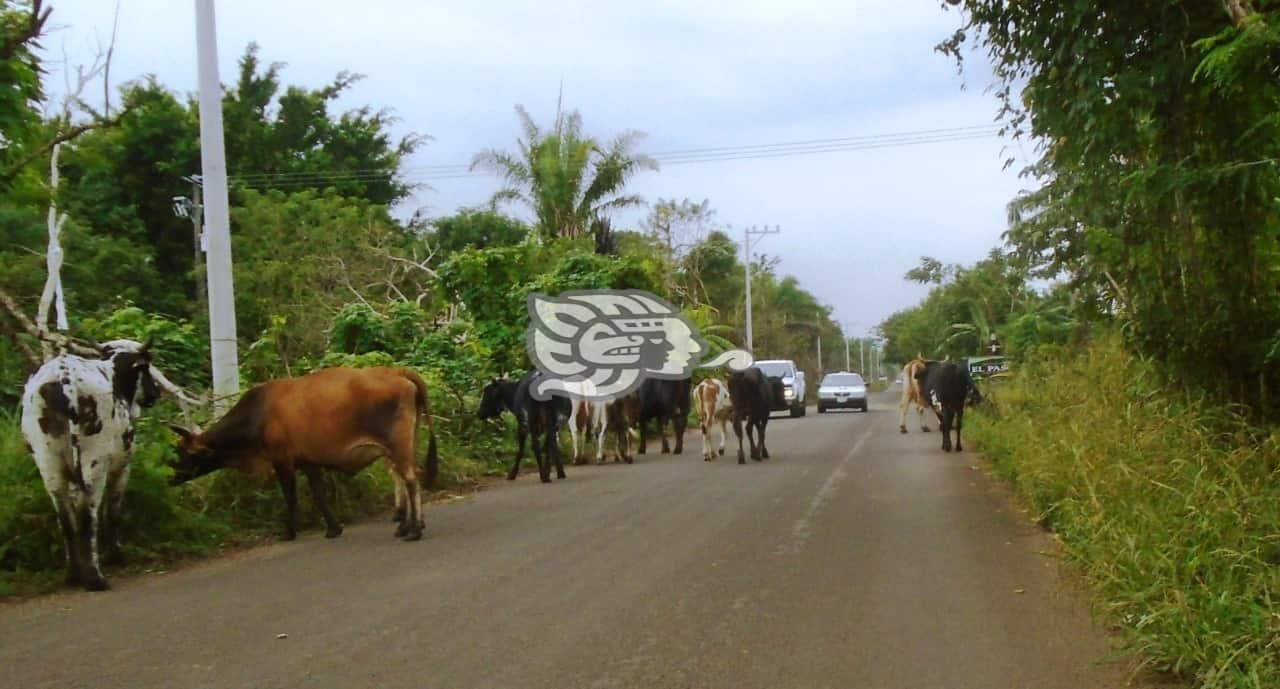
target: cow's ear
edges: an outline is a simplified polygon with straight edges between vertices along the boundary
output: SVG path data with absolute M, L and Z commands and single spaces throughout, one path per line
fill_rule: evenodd
M 170 422 L 165 425 L 185 441 L 189 441 L 194 436 L 193 432 L 185 427 L 173 422 Z

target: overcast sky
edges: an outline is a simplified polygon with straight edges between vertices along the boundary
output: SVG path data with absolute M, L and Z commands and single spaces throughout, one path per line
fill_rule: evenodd
M 990 124 L 997 109 L 988 68 L 981 54 L 967 59 L 964 75 L 932 46 L 958 28 L 959 17 L 936 0 L 655 0 L 625 3 L 576 1 L 373 0 L 357 3 L 320 0 L 218 0 L 220 71 L 224 82 L 234 79 L 236 61 L 251 40 L 260 44 L 262 60 L 285 62 L 284 83 L 319 87 L 343 69 L 367 75 L 342 101 L 342 107 L 390 108 L 400 119 L 396 131 L 434 137 L 408 164 L 411 181 L 416 167 L 465 163 L 484 147 L 512 148 L 519 130 L 512 106 L 523 103 L 539 121 L 551 121 L 562 79 L 565 104 L 582 112 L 588 132 L 605 138 L 627 128 L 647 133 L 640 150 L 652 152 L 823 139 Z M 994 138 L 793 157 L 672 166 L 637 177 L 631 188 L 648 198 L 709 199 L 719 221 L 736 229 L 755 224 L 781 225 L 782 233 L 761 240 L 758 251 L 781 258 L 781 271 L 796 276 L 854 332 L 865 332 L 892 312 L 918 302 L 926 290 L 901 278 L 926 253 L 947 262 L 971 263 L 999 244 L 1008 201 L 1026 184 L 1002 161 L 1031 152 L 1015 142 Z M 112 77 L 117 84 L 149 73 L 177 92 L 193 92 L 196 86 L 194 3 L 177 0 L 123 0 Z M 48 0 L 57 30 L 44 41 L 51 61 L 86 62 L 111 33 L 112 0 Z M 398 209 L 403 216 L 422 206 L 435 216 L 485 201 L 498 185 L 494 178 L 435 180 Z M 620 214 L 614 226 L 633 227 L 644 214 Z M 58 65 L 50 65 L 54 82 L 61 83 Z

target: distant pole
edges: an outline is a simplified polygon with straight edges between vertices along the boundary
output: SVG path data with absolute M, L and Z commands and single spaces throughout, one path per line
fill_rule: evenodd
M 847 335 L 848 334 L 844 334 L 845 356 L 845 361 L 846 365 L 844 370 L 847 371 L 851 370 L 850 366 L 850 356 L 849 339 Z
M 237 343 L 229 218 L 224 136 L 222 117 L 222 91 L 218 72 L 214 0 L 195 0 L 196 15 L 199 88 L 199 114 L 205 230 L 207 245 L 207 273 L 214 400 L 215 411 L 221 412 L 239 391 Z
M 780 232 L 780 227 L 776 226 L 772 231 L 766 226 L 762 229 L 757 229 L 753 226 L 744 229 L 745 275 L 745 343 L 747 351 L 754 354 L 753 343 L 752 303 L 751 288 L 752 236 L 760 236 L 768 234 L 775 234 Z
M 867 374 L 865 366 L 864 345 L 864 340 L 860 336 L 859 341 L 860 365 L 860 374 L 864 376 Z
M 819 375 L 821 375 L 824 370 L 821 345 L 821 330 L 820 323 L 821 321 L 820 314 L 816 314 L 815 316 L 819 325 L 817 332 L 817 362 Z

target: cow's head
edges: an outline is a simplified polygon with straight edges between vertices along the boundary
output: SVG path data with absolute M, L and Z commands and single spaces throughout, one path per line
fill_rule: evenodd
M 177 486 L 225 467 L 224 462 L 207 442 L 199 430 L 192 430 L 171 422 L 168 427 L 180 437 L 177 444 L 178 460 L 172 466 L 174 473 L 169 485 Z
M 505 406 L 505 392 L 507 387 L 513 384 L 510 381 L 494 378 L 483 388 L 480 405 L 476 416 L 481 419 L 490 419 L 499 417 Z
M 112 387 L 114 396 L 125 403 L 145 408 L 153 406 L 160 398 L 162 389 L 153 373 L 153 358 L 150 339 L 145 344 L 130 340 L 114 340 L 98 346 L 104 359 L 111 361 L 113 365 Z

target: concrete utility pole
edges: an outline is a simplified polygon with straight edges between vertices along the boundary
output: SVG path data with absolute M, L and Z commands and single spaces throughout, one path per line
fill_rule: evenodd
M 861 375 L 866 376 L 867 372 L 866 373 L 864 350 L 864 339 L 860 337 L 859 340 L 860 367 L 859 371 Z
M 766 226 L 761 229 L 752 226 L 744 230 L 745 270 L 745 343 L 747 351 L 754 354 L 753 343 L 751 280 L 752 237 L 780 233 L 780 227 L 776 225 L 772 231 Z
M 845 371 L 850 371 L 850 357 L 849 338 L 844 334 L 845 356 Z
M 821 314 L 815 314 L 815 320 L 818 324 L 816 342 L 817 340 L 817 362 L 819 377 L 823 373 L 824 367 L 822 358 L 821 339 Z
M 214 401 L 214 410 L 220 413 L 226 409 L 230 401 L 239 391 L 237 343 L 225 155 L 222 115 L 222 91 L 218 72 L 214 0 L 195 0 L 199 85 L 199 115 L 204 202 L 205 236 L 207 243 L 207 273 Z

